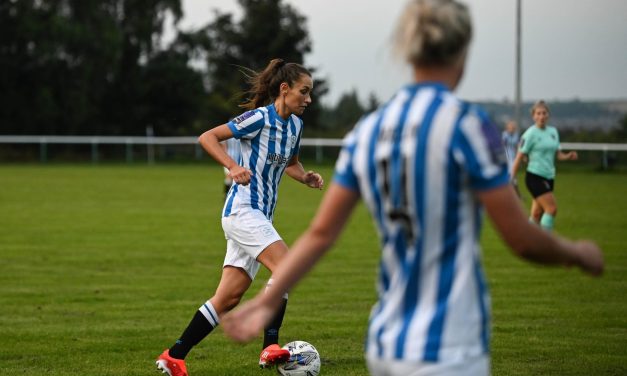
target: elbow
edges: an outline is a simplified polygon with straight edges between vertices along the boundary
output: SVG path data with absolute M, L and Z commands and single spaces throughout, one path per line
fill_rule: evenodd
M 529 241 L 529 237 L 525 235 L 524 230 L 514 236 L 506 237 L 505 236 L 504 240 L 514 254 L 519 257 L 523 259 L 532 259 L 535 250 L 533 246 L 532 242 Z
M 206 139 L 210 131 L 207 131 L 203 133 L 198 137 L 197 141 L 202 144 Z
M 510 245 L 510 246 L 514 254 L 523 259 L 527 260 L 532 259 L 533 249 L 526 245 L 527 244 L 522 244 L 518 243 L 520 244 Z

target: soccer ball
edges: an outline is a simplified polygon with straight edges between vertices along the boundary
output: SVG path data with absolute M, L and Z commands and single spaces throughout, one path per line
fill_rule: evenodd
M 278 365 L 277 370 L 280 375 L 287 376 L 318 376 L 320 372 L 321 362 L 319 354 L 315 347 L 309 343 L 304 341 L 294 341 L 283 346 L 283 349 L 287 349 L 290 353 L 290 358 L 286 363 Z

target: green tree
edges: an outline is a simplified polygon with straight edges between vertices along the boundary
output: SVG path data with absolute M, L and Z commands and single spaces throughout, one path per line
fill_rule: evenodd
M 90 134 L 142 134 L 146 125 L 154 120 L 154 112 L 145 108 L 158 106 L 152 83 L 145 80 L 155 73 L 154 65 L 163 65 L 164 57 L 161 53 L 160 42 L 166 15 L 171 13 L 176 20 L 182 16 L 180 0 L 133 1 L 129 0 L 22 0 L 0 2 L 0 122 L 3 133 Z M 170 64 L 187 83 L 194 74 L 179 65 Z M 198 112 L 200 108 L 194 101 L 183 101 L 188 107 L 176 109 L 180 111 Z M 160 83 L 161 96 L 179 95 L 179 90 L 167 90 L 165 83 Z M 170 85 L 181 85 L 170 78 Z
M 242 110 L 238 106 L 243 100 L 242 93 L 248 89 L 241 67 L 261 71 L 272 58 L 281 58 L 287 61 L 303 64 L 305 55 L 311 51 L 311 44 L 306 27 L 306 19 L 288 4 L 283 4 L 281 0 L 238 0 L 243 12 L 241 20 L 234 21 L 233 16 L 216 11 L 214 20 L 199 31 L 195 38 L 206 51 L 208 92 L 207 109 L 210 125 L 219 125 Z M 307 126 L 315 126 L 320 112 L 319 99 L 327 92 L 326 81 L 319 79 L 314 80 L 313 102 L 303 116 Z

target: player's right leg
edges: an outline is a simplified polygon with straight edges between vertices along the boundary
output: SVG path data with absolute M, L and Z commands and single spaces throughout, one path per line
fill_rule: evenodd
M 224 266 L 220 282 L 214 296 L 201 306 L 192 319 L 180 337 L 170 349 L 166 349 L 158 358 L 156 362 L 157 368 L 171 376 L 188 376 L 184 360 L 190 350 L 209 334 L 219 323 L 219 317 L 237 305 L 253 281 L 246 271 L 238 267 Z

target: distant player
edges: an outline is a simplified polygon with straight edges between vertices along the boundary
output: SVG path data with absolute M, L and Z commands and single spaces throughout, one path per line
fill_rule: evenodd
M 281 306 L 281 295 L 302 278 L 335 242 L 360 199 L 364 201 L 377 226 L 381 247 L 381 258 L 378 276 L 378 301 L 371 311 L 366 338 L 366 360 L 371 374 L 390 376 L 486 376 L 490 374 L 490 299 L 481 264 L 480 236 L 482 208 L 486 210 L 499 233 L 516 254 L 526 259 L 545 264 L 576 265 L 596 276 L 603 270 L 601 251 L 593 242 L 572 242 L 555 236 L 528 222 L 510 184 L 499 133 L 481 109 L 459 99 L 453 92 L 462 78 L 472 30 L 467 7 L 455 0 L 412 0 L 403 14 L 397 36 L 399 48 L 411 64 L 414 82 L 404 87 L 384 106 L 363 118 L 346 137 L 336 165 L 335 176 L 308 230 L 298 239 L 273 275 L 274 286 L 224 317 L 224 331 L 233 338 L 242 341 L 253 339 Z M 341 286 L 341 276 L 335 276 L 330 286 Z
M 517 125 L 514 121 L 508 121 L 505 126 L 505 128 L 502 133 L 501 137 L 507 159 L 508 167 L 508 171 L 510 171 L 514 161 L 517 154 L 520 137 L 518 132 Z
M 517 155 L 511 168 L 511 176 L 516 176 L 521 160 L 526 157 L 528 161 L 525 178 L 525 183 L 533 198 L 530 215 L 530 220 L 541 225 L 545 229 L 551 231 L 554 226 L 554 220 L 557 213 L 557 204 L 553 193 L 555 174 L 555 157 L 561 161 L 572 160 L 577 160 L 578 156 L 575 150 L 567 153 L 561 151 L 558 130 L 548 124 L 550 113 L 548 106 L 544 101 L 538 101 L 532 107 L 531 114 L 535 124 L 524 132 Z
M 240 141 L 235 138 L 230 138 L 220 143 L 224 151 L 228 154 L 230 158 L 237 162 L 238 164 L 242 164 L 241 157 L 241 148 Z M 230 174 L 228 168 L 224 167 L 225 178 L 224 179 L 224 188 L 225 198 L 228 193 L 230 189 L 233 184 L 233 180 Z
M 212 331 L 220 322 L 222 315 L 236 306 L 251 284 L 262 264 L 272 272 L 287 253 L 287 246 L 273 226 L 272 222 L 278 196 L 277 192 L 282 175 L 286 173 L 292 178 L 312 188 L 323 189 L 323 178 L 317 173 L 304 170 L 298 158 L 303 123 L 299 117 L 310 103 L 313 84 L 310 72 L 300 64 L 286 63 L 280 59 L 273 59 L 261 73 L 254 73 L 250 81 L 252 87 L 249 93 L 251 97 L 242 107 L 250 109 L 225 124 L 216 127 L 202 134 L 198 140 L 210 155 L 227 169 L 234 183 L 228 194 L 222 214 L 222 224 L 227 240 L 227 249 L 220 282 L 213 296 L 202 305 L 180 337 L 170 349 L 166 349 L 157 359 L 157 367 L 172 376 L 188 376 L 184 360 L 189 351 Z M 265 328 L 263 349 L 259 361 L 260 367 L 268 367 L 279 362 L 285 362 L 291 354 L 278 345 L 278 338 L 288 298 L 286 293 L 282 297 L 281 308 Z M 239 139 L 241 146 L 241 158 L 234 160 L 221 147 L 219 143 L 232 138 Z M 271 278 L 266 286 L 273 284 Z
M 508 172 L 511 172 L 513 163 L 517 154 L 518 146 L 520 139 L 517 127 L 517 124 L 513 121 L 508 121 L 506 124 L 501 136 L 507 160 Z M 516 176 L 511 176 L 511 181 L 517 193 L 520 197 Z

